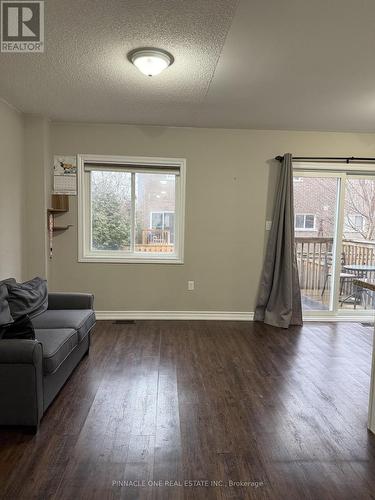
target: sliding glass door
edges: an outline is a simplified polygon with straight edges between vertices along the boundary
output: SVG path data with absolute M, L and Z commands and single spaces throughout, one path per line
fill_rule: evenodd
M 334 299 L 333 290 L 335 263 L 335 252 L 337 236 L 337 220 L 341 178 L 335 175 L 309 172 L 299 172 L 294 177 L 295 240 L 297 260 L 302 298 L 302 306 L 304 311 L 334 311 Z
M 348 172 L 341 168 L 324 165 L 324 168 L 307 169 L 295 168 L 294 178 L 295 241 L 302 300 L 302 305 L 305 316 L 360 315 L 373 306 L 373 295 L 356 286 L 354 280 L 358 278 L 375 281 L 375 176 L 366 172 Z

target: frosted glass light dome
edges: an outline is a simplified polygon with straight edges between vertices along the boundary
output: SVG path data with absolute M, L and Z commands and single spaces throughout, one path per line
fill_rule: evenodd
M 130 52 L 128 56 L 129 60 L 144 74 L 147 76 L 155 76 L 159 74 L 169 66 L 173 63 L 174 59 L 172 55 L 165 51 L 160 49 L 137 49 Z

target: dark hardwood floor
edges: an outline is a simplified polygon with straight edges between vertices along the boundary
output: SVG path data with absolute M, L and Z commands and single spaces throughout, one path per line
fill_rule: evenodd
M 364 499 L 375 498 L 375 437 L 366 430 L 372 334 L 372 329 L 358 324 L 307 324 L 302 328 L 279 330 L 255 323 L 186 321 L 140 321 L 135 324 L 116 325 L 109 322 L 99 322 L 94 331 L 90 355 L 83 360 L 44 417 L 38 435 L 34 436 L 15 430 L 0 429 L 0 499 L 136 499 L 140 498 L 177 499 Z M 183 485 L 188 480 L 208 481 L 209 485 Z M 127 481 L 145 481 L 146 485 L 125 486 Z M 229 481 L 253 482 L 245 486 L 230 485 Z M 147 481 L 160 481 L 161 486 L 147 485 Z

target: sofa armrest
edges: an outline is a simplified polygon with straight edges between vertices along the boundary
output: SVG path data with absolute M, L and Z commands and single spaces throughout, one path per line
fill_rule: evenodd
M 80 293 L 58 292 L 52 292 L 48 294 L 48 309 L 56 310 L 73 309 L 93 309 L 94 297 L 92 294 L 86 293 Z
M 0 339 L 0 364 L 13 364 L 17 363 L 26 364 L 33 364 L 37 365 L 40 360 L 41 363 L 42 357 L 42 346 L 37 340 L 11 339 Z
M 1 339 L 0 344 L 0 425 L 17 425 L 38 427 L 41 418 L 43 414 L 43 368 L 42 345 L 36 340 L 21 340 Z

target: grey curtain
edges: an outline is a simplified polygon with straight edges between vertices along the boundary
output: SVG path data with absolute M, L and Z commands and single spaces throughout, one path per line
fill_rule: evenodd
M 256 308 L 254 320 L 263 322 L 273 326 L 287 328 L 291 325 L 302 325 L 301 295 L 299 284 L 297 264 L 295 252 L 294 235 L 293 179 L 292 155 L 288 153 L 284 155 L 281 167 L 277 195 L 275 203 L 272 226 L 270 231 L 265 261 L 262 274 Z

